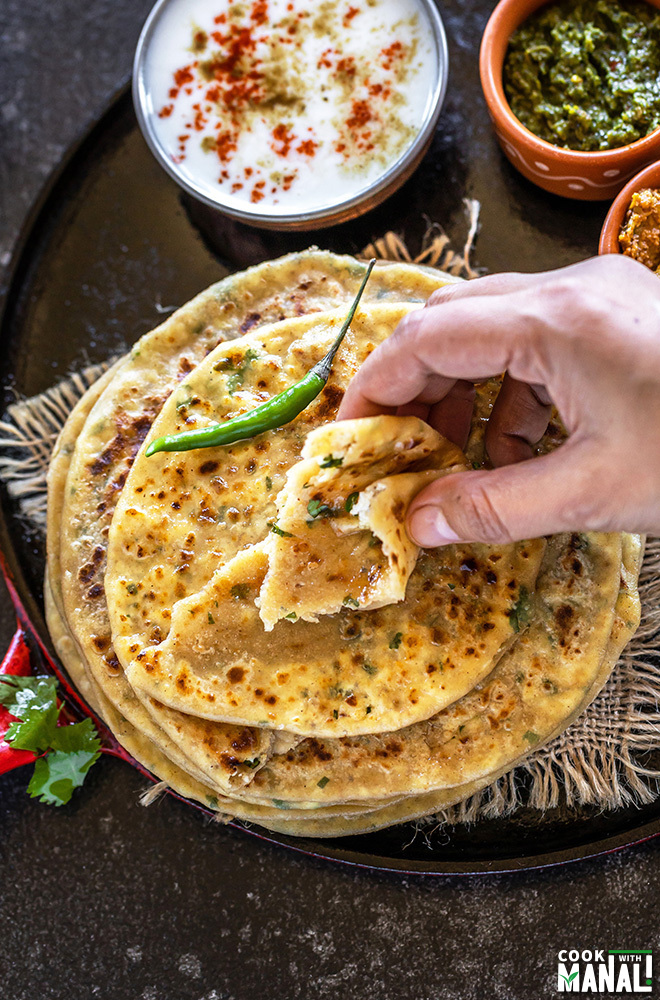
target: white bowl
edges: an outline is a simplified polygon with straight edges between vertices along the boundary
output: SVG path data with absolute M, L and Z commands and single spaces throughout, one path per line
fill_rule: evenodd
M 400 156 L 371 181 L 337 200 L 328 199 L 296 213 L 285 206 L 252 207 L 247 200 L 237 198 L 219 188 L 217 194 L 196 181 L 190 172 L 181 170 L 159 137 L 155 124 L 157 116 L 150 91 L 146 65 L 151 43 L 163 12 L 173 0 L 158 0 L 148 16 L 138 42 L 133 69 L 133 99 L 140 128 L 149 147 L 160 164 L 182 189 L 194 198 L 231 217 L 253 226 L 268 229 L 314 229 L 336 224 L 363 214 L 383 201 L 404 183 L 417 167 L 431 141 L 446 92 L 448 72 L 448 58 L 446 38 L 442 21 L 433 0 L 415 0 L 430 26 L 436 65 L 419 130 Z

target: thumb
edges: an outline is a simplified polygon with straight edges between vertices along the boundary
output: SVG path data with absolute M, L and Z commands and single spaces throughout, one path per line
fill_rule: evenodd
M 595 530 L 608 519 L 604 511 L 608 490 L 603 488 L 604 463 L 599 468 L 583 449 L 569 442 L 553 453 L 497 469 L 461 472 L 438 479 L 415 497 L 408 510 L 407 529 L 412 540 L 421 547 L 433 547 L 462 541 L 499 544 L 566 531 Z

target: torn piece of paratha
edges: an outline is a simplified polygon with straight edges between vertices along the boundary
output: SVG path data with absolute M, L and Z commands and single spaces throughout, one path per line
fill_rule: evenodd
M 265 545 L 269 567 L 257 601 L 267 632 L 281 619 L 318 621 L 319 616 L 333 614 L 348 606 L 364 611 L 402 601 L 420 549 L 405 534 L 405 512 L 416 492 L 441 475 L 467 467 L 461 451 L 417 417 L 377 416 L 326 425 L 309 433 L 302 451 L 302 460 L 291 468 L 276 501 L 277 516 Z

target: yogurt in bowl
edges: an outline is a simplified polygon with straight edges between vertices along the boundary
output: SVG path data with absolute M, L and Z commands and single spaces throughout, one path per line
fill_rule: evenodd
M 327 0 L 312 4 L 303 0 L 159 0 L 147 20 L 138 45 L 134 70 L 134 100 L 143 134 L 163 167 L 193 196 L 235 218 L 266 228 L 316 228 L 357 216 L 390 195 L 415 168 L 429 144 L 446 89 L 447 57 L 443 27 L 432 0 Z

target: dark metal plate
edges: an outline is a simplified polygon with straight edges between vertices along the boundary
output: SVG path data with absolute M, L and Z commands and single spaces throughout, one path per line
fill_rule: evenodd
M 44 390 L 70 371 L 127 349 L 135 339 L 158 323 L 169 308 L 181 304 L 229 270 L 314 243 L 333 250 L 354 252 L 390 228 L 404 235 L 412 249 L 418 248 L 429 221 L 442 223 L 457 248 L 462 245 L 467 227 L 461 199 L 474 196 L 482 202 L 482 226 L 475 262 L 492 272 L 508 269 L 535 270 L 567 264 L 594 253 L 607 205 L 564 201 L 539 191 L 515 173 L 498 151 L 479 96 L 474 45 L 486 19 L 479 3 L 476 13 L 455 2 L 444 14 L 452 44 L 452 89 L 433 144 L 418 172 L 392 199 L 369 215 L 340 227 L 308 234 L 262 233 L 235 225 L 222 225 L 184 200 L 150 155 L 138 131 L 126 89 L 60 167 L 29 218 L 15 256 L 1 323 L 0 368 L 3 410 L 17 392 L 29 396 Z M 563 808 L 542 814 L 524 809 L 510 818 L 424 834 L 407 825 L 364 836 L 324 841 L 301 840 L 252 830 L 254 834 L 302 852 L 351 864 L 394 871 L 436 874 L 507 871 L 556 864 L 617 849 L 660 833 L 660 803 L 600 815 L 596 810 Z M 43 544 L 27 530 L 12 501 L 0 494 L 0 545 L 22 601 L 41 639 L 48 644 L 42 611 Z

